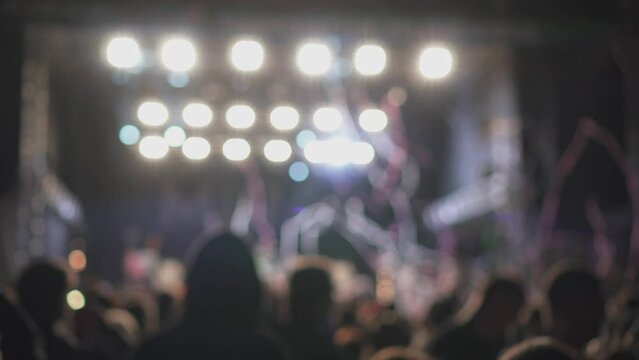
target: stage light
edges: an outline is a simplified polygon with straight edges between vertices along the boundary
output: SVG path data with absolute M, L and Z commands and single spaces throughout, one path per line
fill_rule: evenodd
M 352 146 L 351 142 L 347 139 L 342 137 L 336 137 L 327 140 L 323 142 L 323 148 L 325 160 L 325 163 L 332 166 L 336 166 L 340 167 L 345 165 L 349 163 L 349 154 L 351 150 Z
M 170 126 L 165 130 L 164 134 L 164 138 L 170 147 L 178 147 L 182 146 L 186 139 L 186 135 L 184 131 L 181 127 L 177 126 Z
M 333 131 L 339 129 L 342 123 L 342 113 L 337 108 L 329 107 L 322 107 L 317 109 L 313 115 L 313 122 L 316 128 L 322 131 L 328 132 Z
M 226 141 L 223 145 L 222 151 L 224 156 L 229 160 L 234 161 L 242 161 L 248 158 L 251 152 L 251 146 L 246 140 L 238 138 L 233 138 Z
M 125 145 L 132 145 L 136 144 L 139 140 L 141 134 L 139 130 L 136 126 L 132 125 L 125 125 L 120 129 L 119 134 L 119 140 Z
M 185 123 L 191 127 L 196 128 L 200 128 L 208 126 L 212 122 L 213 118 L 213 113 L 210 107 L 203 103 L 190 103 L 183 109 L 182 113 L 182 117 Z
M 174 37 L 165 41 L 162 45 L 160 51 L 160 57 L 164 66 L 171 71 L 178 72 L 185 72 L 191 70 L 195 65 L 197 60 L 196 49 L 192 42 L 187 39 L 178 37 Z
M 313 132 L 309 130 L 301 130 L 296 137 L 296 143 L 299 147 L 303 149 L 310 143 L 318 139 L 317 138 L 317 137 L 314 132 Z
M 350 160 L 349 156 L 351 149 L 351 143 L 345 138 L 341 137 L 337 137 L 326 140 L 310 142 L 304 149 L 304 157 L 310 162 L 314 164 L 325 164 L 335 166 L 342 166 L 348 164 Z
M 378 75 L 383 71 L 386 65 L 386 58 L 387 58 L 385 50 L 381 47 L 376 45 L 368 44 L 360 47 L 356 50 L 353 61 L 355 68 L 361 75 L 368 76 Z
M 310 42 L 303 45 L 297 50 L 296 59 L 296 64 L 301 72 L 309 76 L 317 76 L 325 74 L 329 71 L 332 63 L 332 54 L 328 46 L 321 43 Z
M 374 133 L 383 131 L 388 123 L 388 118 L 385 112 L 379 109 L 367 109 L 361 112 L 359 118 L 359 124 L 362 129 L 368 132 Z
M 350 162 L 355 165 L 366 165 L 372 162 L 375 156 L 375 151 L 373 147 L 369 143 L 363 142 L 355 142 L 350 145 Z
M 433 46 L 426 49 L 420 54 L 418 64 L 420 73 L 427 79 L 436 80 L 444 78 L 449 75 L 452 70 L 453 64 L 453 55 L 447 48 Z
M 305 163 L 301 162 L 295 162 L 290 165 L 288 173 L 289 173 L 289 177 L 294 181 L 297 182 L 301 182 L 307 179 L 309 175 L 310 171 L 308 167 Z
M 199 137 L 190 137 L 184 141 L 182 147 L 182 151 L 185 157 L 192 160 L 202 160 L 208 157 L 211 151 L 211 147 L 209 143 L 206 139 Z
M 238 70 L 244 72 L 254 72 L 262 67 L 264 60 L 264 48 L 259 42 L 252 40 L 240 40 L 233 45 L 230 51 L 230 60 L 233 66 Z
M 163 158 L 167 155 L 169 150 L 169 146 L 167 142 L 164 138 L 159 136 L 152 135 L 142 138 L 139 144 L 139 151 L 141 155 L 148 159 L 155 160 Z
M 75 250 L 71 251 L 68 256 L 68 263 L 71 269 L 77 272 L 79 272 L 83 271 L 86 267 L 87 262 L 85 253 L 81 250 Z
M 241 104 L 230 106 L 226 112 L 226 121 L 232 128 L 237 129 L 247 129 L 251 127 L 255 122 L 255 110 L 251 107 L 247 105 Z
M 137 42 L 134 38 L 127 36 L 119 36 L 110 40 L 106 48 L 106 58 L 109 64 L 118 69 L 130 69 L 140 65 L 142 61 L 142 52 Z
M 269 161 L 277 163 L 287 161 L 291 157 L 292 153 L 292 149 L 290 145 L 287 141 L 281 140 L 270 140 L 265 144 L 264 149 L 264 155 Z
M 159 102 L 155 101 L 145 101 L 138 107 L 137 114 L 138 119 L 144 124 L 150 126 L 160 126 L 164 124 L 168 120 L 169 116 L 168 110 L 165 105 Z
M 85 307 L 86 301 L 84 295 L 78 290 L 72 290 L 67 293 L 66 298 L 67 303 L 69 307 L 73 310 L 80 310 Z
M 270 121 L 272 126 L 276 129 L 282 131 L 286 131 L 294 129 L 299 124 L 300 116 L 298 112 L 295 108 L 288 106 L 279 106 L 271 111 L 270 116 Z

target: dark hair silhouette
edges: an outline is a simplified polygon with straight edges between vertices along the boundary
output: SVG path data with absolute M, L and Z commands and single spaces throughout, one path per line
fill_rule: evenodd
M 63 268 L 50 262 L 39 261 L 26 268 L 19 278 L 17 284 L 17 291 L 20 305 L 31 317 L 43 332 L 51 332 L 54 323 L 62 316 L 64 308 L 66 292 L 68 288 L 68 278 L 67 274 Z
M 196 254 L 191 257 L 186 282 L 188 290 L 185 302 L 185 308 L 184 321 L 189 322 L 205 322 L 211 326 L 217 326 L 228 330 L 251 327 L 256 324 L 259 312 L 261 292 L 260 285 L 250 252 L 240 239 L 229 233 L 223 233 L 195 247 Z
M 553 336 L 566 343 L 576 348 L 581 349 L 592 339 L 598 335 L 604 316 L 605 303 L 598 280 L 590 273 L 578 269 L 562 266 L 551 269 L 546 280 L 546 295 L 550 306 L 552 322 L 551 328 Z
M 330 276 L 324 269 L 317 267 L 305 267 L 294 272 L 290 280 L 289 288 L 290 296 L 290 314 L 292 322 L 307 321 L 320 321 L 324 320 L 331 305 L 331 296 L 332 286 Z
M 514 346 L 506 351 L 498 360 L 580 360 L 581 358 L 578 352 L 568 346 L 550 338 L 544 337 L 540 337 L 527 340 Z

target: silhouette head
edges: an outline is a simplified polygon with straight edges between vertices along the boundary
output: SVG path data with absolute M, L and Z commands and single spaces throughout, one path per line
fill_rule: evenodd
M 331 278 L 327 271 L 320 267 L 316 266 L 307 266 L 295 271 L 291 277 L 289 286 L 291 314 L 294 322 L 303 319 L 320 321 L 325 318 L 331 306 L 331 295 L 332 289 Z
M 563 267 L 551 270 L 547 279 L 546 295 L 550 307 L 552 322 L 552 333 L 560 340 L 576 348 L 581 349 L 592 339 L 598 335 L 604 316 L 605 303 L 603 298 L 598 280 L 591 274 L 585 271 Z
M 581 358 L 575 350 L 555 340 L 544 337 L 541 337 L 528 340 L 514 346 L 506 351 L 498 360 L 580 360 Z
M 185 321 L 189 322 L 204 323 L 209 327 L 227 330 L 245 329 L 254 326 L 257 320 L 260 304 L 260 285 L 252 257 L 248 249 L 238 237 L 229 233 L 222 233 L 212 238 L 208 238 L 197 244 L 191 257 L 189 269 L 186 280 L 187 288 L 187 293 L 185 301 Z
M 51 329 L 53 325 L 62 315 L 65 301 L 65 297 L 68 287 L 68 277 L 66 271 L 61 267 L 49 262 L 42 261 L 30 265 L 23 272 L 19 278 L 16 286 L 20 304 L 24 309 L 42 329 L 46 331 Z
M 473 323 L 476 329 L 482 333 L 484 337 L 497 338 L 503 337 L 508 326 L 515 322 L 520 311 L 524 305 L 525 301 L 524 292 L 520 283 L 514 280 L 507 278 L 497 278 L 492 279 L 484 286 L 483 290 L 474 295 L 469 302 L 460 313 L 462 317 L 467 319 L 466 321 Z

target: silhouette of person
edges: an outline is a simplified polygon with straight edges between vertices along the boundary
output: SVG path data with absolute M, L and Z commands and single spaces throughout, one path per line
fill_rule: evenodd
M 564 264 L 549 270 L 546 279 L 546 294 L 551 314 L 551 335 L 561 341 L 577 349 L 584 349 L 588 342 L 597 337 L 604 319 L 605 301 L 602 294 L 598 280 L 591 274 L 585 271 L 568 268 Z
M 204 242 L 198 242 L 191 254 L 190 268 L 186 280 L 187 290 L 184 313 L 177 324 L 142 345 L 134 359 L 140 360 L 183 359 L 195 360 L 202 359 L 234 359 L 238 360 L 261 359 L 286 359 L 286 352 L 277 341 L 259 332 L 258 326 L 261 292 L 259 281 L 250 252 L 240 239 L 230 233 L 224 233 L 209 239 L 203 238 Z
M 62 317 L 65 305 L 65 299 L 69 283 L 69 276 L 63 267 L 46 261 L 38 261 L 27 267 L 20 276 L 16 286 L 20 305 L 35 323 L 45 342 L 46 351 L 49 360 L 95 359 L 96 354 L 79 349 L 73 345 L 71 339 L 58 334 L 54 330 L 55 324 Z
M 0 359 L 7 360 L 42 360 L 46 359 L 45 349 L 41 338 L 38 333 L 35 325 L 22 310 L 13 304 L 4 294 L 0 292 L 0 355 Z
M 330 277 L 326 270 L 318 266 L 308 265 L 295 271 L 289 280 L 289 323 L 285 332 L 288 340 L 298 360 L 327 360 L 339 359 L 338 351 L 333 343 L 333 332 L 329 320 L 329 311 L 332 305 L 332 285 Z
M 578 352 L 568 346 L 548 337 L 540 337 L 536 338 L 532 338 L 520 343 L 505 351 L 503 355 L 499 357 L 499 360 L 578 360 L 582 359 Z
M 460 312 L 454 324 L 448 329 L 436 335 L 427 347 L 427 351 L 434 356 L 443 360 L 466 360 L 470 359 L 483 360 L 494 360 L 505 345 L 506 332 L 509 326 L 513 324 L 525 302 L 524 293 L 520 284 L 512 280 L 503 278 L 495 278 L 487 284 L 481 292 L 475 294 Z

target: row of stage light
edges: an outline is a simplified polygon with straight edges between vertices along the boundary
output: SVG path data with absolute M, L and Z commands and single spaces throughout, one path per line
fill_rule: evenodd
M 143 101 L 138 107 L 136 114 L 140 124 L 150 127 L 164 126 L 172 117 L 167 106 L 161 102 L 156 100 Z M 214 121 L 214 112 L 211 106 L 203 102 L 190 102 L 181 110 L 181 118 L 185 125 L 195 129 L 208 127 Z M 257 114 L 253 107 L 245 103 L 235 103 L 227 108 L 225 112 L 225 119 L 228 126 L 233 129 L 241 131 L 249 129 L 256 124 Z M 300 125 L 300 112 L 294 107 L 287 105 L 281 105 L 272 109 L 269 114 L 270 125 L 273 129 L 283 132 L 291 131 Z M 319 131 L 329 132 L 338 130 L 342 125 L 344 116 L 338 107 L 332 106 L 322 106 L 315 109 L 311 116 L 313 124 Z M 388 118 L 385 112 L 375 107 L 367 107 L 361 111 L 358 117 L 359 126 L 365 131 L 373 133 L 383 131 L 388 123 Z
M 160 44 L 157 54 L 160 63 L 168 70 L 175 73 L 185 73 L 194 69 L 200 61 L 194 42 L 186 37 L 176 35 L 167 39 Z M 336 62 L 335 53 L 328 43 L 320 41 L 309 41 L 299 45 L 296 50 L 294 62 L 300 72 L 306 76 L 317 77 L 328 74 Z M 112 38 L 105 47 L 105 58 L 110 65 L 121 70 L 135 70 L 150 62 L 146 57 L 151 53 L 142 48 L 139 43 L 132 35 L 120 35 Z M 230 45 L 228 52 L 228 59 L 231 65 L 239 72 L 248 73 L 256 72 L 262 68 L 267 58 L 265 47 L 259 41 L 252 37 L 246 37 Z M 452 70 L 454 63 L 453 55 L 446 47 L 439 45 L 430 45 L 420 51 L 416 63 L 416 68 L 424 78 L 432 80 L 444 79 Z M 382 74 L 386 68 L 388 61 L 386 50 L 377 43 L 372 42 L 362 44 L 354 50 L 352 57 L 352 63 L 355 70 L 362 76 L 373 76 Z

